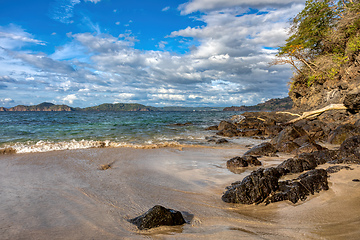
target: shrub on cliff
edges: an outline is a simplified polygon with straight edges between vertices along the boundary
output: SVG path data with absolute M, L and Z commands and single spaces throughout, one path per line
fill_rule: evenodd
M 295 73 L 291 83 L 292 89 L 299 88 L 306 88 L 316 84 L 322 84 L 329 80 L 338 80 L 343 74 L 352 75 L 351 68 L 355 65 L 359 65 L 357 57 L 360 52 L 360 4 L 358 0 L 308 0 L 304 8 L 296 17 L 291 20 L 290 36 L 287 40 L 285 45 L 279 48 L 278 57 L 273 64 L 291 64 L 295 70 Z

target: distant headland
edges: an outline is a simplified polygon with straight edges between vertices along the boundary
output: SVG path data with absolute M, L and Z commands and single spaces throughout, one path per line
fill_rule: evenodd
M 140 112 L 145 112 L 156 111 L 160 112 L 171 111 L 255 111 L 278 110 L 284 110 L 291 109 L 292 105 L 292 100 L 288 97 L 281 99 L 272 99 L 254 106 L 226 107 L 184 107 L 178 106 L 158 107 L 146 106 L 141 104 L 133 103 L 113 103 L 115 104 L 105 103 L 97 106 L 82 108 L 74 108 L 67 105 L 56 105 L 52 103 L 46 102 L 36 105 L 32 105 L 28 106 L 24 105 L 19 105 L 10 108 L 0 107 L 0 112 L 60 112 L 58 111 L 64 112 L 81 111 L 85 112 L 89 111 L 96 112 L 104 112 L 108 111 L 115 112 L 131 111 Z

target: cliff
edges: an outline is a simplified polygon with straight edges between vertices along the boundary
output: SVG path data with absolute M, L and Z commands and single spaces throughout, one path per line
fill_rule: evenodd
M 258 104 L 254 106 L 246 106 L 234 107 L 236 106 L 228 107 L 224 108 L 223 111 L 280 111 L 292 109 L 293 103 L 290 97 L 285 97 L 287 98 L 278 99 L 280 98 L 275 99 L 271 99 L 263 103 Z
M 294 103 L 294 109 L 301 112 L 323 108 L 332 104 L 344 104 L 347 108 L 349 104 L 349 99 L 356 100 L 360 94 L 360 20 L 360 3 L 357 1 L 338 1 L 336 5 L 331 1 L 322 1 L 308 0 L 304 9 L 295 17 L 291 20 L 292 26 L 291 25 L 290 37 L 286 40 L 286 44 L 279 48 L 278 57 L 273 64 L 289 64 L 293 66 L 294 74 L 291 80 L 290 85 L 291 85 L 289 95 Z M 350 104 L 353 108 L 360 104 L 360 102 L 355 102 Z

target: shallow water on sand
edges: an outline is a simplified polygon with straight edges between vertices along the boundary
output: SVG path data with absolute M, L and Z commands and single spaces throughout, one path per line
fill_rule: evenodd
M 204 145 L 208 144 L 204 137 L 214 135 L 214 131 L 205 131 L 205 128 L 212 125 L 216 125 L 222 120 L 229 120 L 232 116 L 241 112 L 216 111 L 212 112 L 76 112 L 0 112 L 0 149 L 12 147 L 17 153 L 36 152 L 44 152 L 57 150 L 78 149 L 107 146 L 114 147 L 133 146 L 131 147 L 174 145 Z
M 224 203 L 221 199 L 222 193 L 230 183 L 240 180 L 254 169 L 249 169 L 241 174 L 234 174 L 226 169 L 226 161 L 235 156 L 242 155 L 246 148 L 221 148 L 200 147 L 196 148 L 172 148 L 150 149 L 115 148 L 74 150 L 40 153 L 0 155 L 0 239 L 163 239 L 352 239 L 356 239 L 360 234 L 360 206 L 358 200 L 360 196 L 360 184 L 351 180 L 360 177 L 360 167 L 356 165 L 352 171 L 343 170 L 330 176 L 330 190 L 317 193 L 305 201 L 294 205 L 288 202 L 283 202 L 267 205 L 241 205 Z M 162 227 L 146 231 L 140 231 L 126 220 L 142 214 L 150 208 L 158 204 L 181 211 L 189 223 L 182 226 L 170 227 Z M 277 158 L 261 158 L 265 167 L 276 165 L 289 156 L 284 155 Z M 112 168 L 104 171 L 98 170 L 98 166 L 115 161 Z

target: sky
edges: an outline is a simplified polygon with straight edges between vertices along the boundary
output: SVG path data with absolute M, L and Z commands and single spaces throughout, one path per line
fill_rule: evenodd
M 138 103 L 157 107 L 166 106 L 231 106 L 252 105 L 274 98 L 286 97 L 288 93 L 288 83 L 292 75 L 292 68 L 286 65 L 270 66 L 271 61 L 275 58 L 278 47 L 282 45 L 288 37 L 289 20 L 304 8 L 304 0 L 125 0 L 0 0 L 0 106 L 9 107 L 21 104 L 30 105 L 49 102 L 77 107 L 95 106 L 104 103 Z

